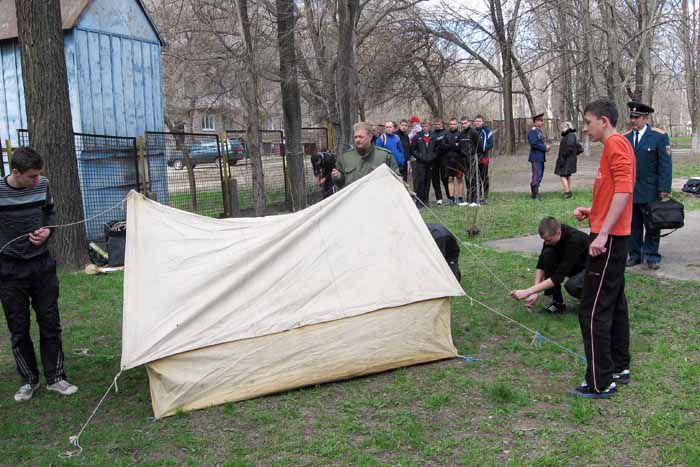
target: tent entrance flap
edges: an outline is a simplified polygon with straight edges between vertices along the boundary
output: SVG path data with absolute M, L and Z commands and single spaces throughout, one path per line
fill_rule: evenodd
M 405 366 L 454 357 L 458 354 L 452 342 L 450 319 L 450 298 L 439 298 L 376 311 L 361 315 L 293 329 L 276 334 L 216 345 L 167 357 L 147 364 L 154 413 L 157 418 L 173 415 L 179 410 L 187 411 L 238 400 L 242 400 L 301 387 L 374 373 Z

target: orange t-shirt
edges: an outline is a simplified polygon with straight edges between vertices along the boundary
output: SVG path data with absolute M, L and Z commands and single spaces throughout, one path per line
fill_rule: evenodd
M 636 160 L 632 146 L 626 138 L 619 134 L 613 134 L 606 139 L 599 165 L 599 169 L 594 183 L 592 207 L 589 216 L 591 232 L 599 233 L 607 216 L 615 193 L 633 193 L 635 180 Z M 608 235 L 631 235 L 632 203 L 634 198 L 630 195 L 627 205 L 616 223 L 610 231 Z

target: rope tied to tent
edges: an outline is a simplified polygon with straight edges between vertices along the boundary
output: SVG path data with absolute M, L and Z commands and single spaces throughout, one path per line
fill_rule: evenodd
M 65 228 L 86 223 L 90 221 L 98 218 L 119 207 L 125 210 L 125 204 L 128 198 L 125 197 L 116 204 L 101 212 L 95 215 L 80 221 L 73 222 L 64 224 L 43 226 L 40 228 L 54 229 Z M 4 245 L 0 249 L 0 254 L 10 245 L 15 242 L 30 235 L 30 233 L 26 233 L 15 238 L 11 240 Z
M 486 309 L 527 331 L 533 336 L 531 343 L 532 346 L 538 346 L 548 342 L 570 355 L 577 361 L 586 363 L 586 358 L 580 354 L 572 350 L 552 339 L 505 314 L 471 296 L 460 283 L 460 286 L 469 300 L 471 305 L 475 302 Z M 466 247 L 467 251 L 472 255 L 491 276 L 499 284 L 508 292 L 512 291 L 499 276 L 472 251 L 472 247 L 477 248 L 482 248 L 478 245 L 472 244 L 463 240 L 453 232 L 449 228 L 446 223 L 438 214 L 419 198 L 415 192 L 396 174 L 392 173 L 406 188 L 410 195 L 414 198 L 438 220 L 442 223 L 446 230 L 452 234 L 459 243 Z M 520 304 L 526 308 L 524 304 Z
M 83 453 L 83 449 L 79 442 L 81 436 L 94 417 L 101 406 L 111 391 L 112 387 L 114 387 L 115 393 L 118 393 L 118 385 L 117 381 L 123 371 L 123 367 L 115 376 L 112 382 L 86 421 L 82 426 L 77 435 L 71 435 L 69 438 L 69 443 L 77 449 L 70 451 L 66 451 L 58 455 L 63 459 L 68 459 L 79 456 Z

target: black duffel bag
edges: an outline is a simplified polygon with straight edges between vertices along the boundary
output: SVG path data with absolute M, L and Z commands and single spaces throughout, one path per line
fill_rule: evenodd
M 684 185 L 682 189 L 683 192 L 698 195 L 700 195 L 700 178 L 694 177 L 688 180 Z
M 684 226 L 684 208 L 683 204 L 669 197 L 661 200 L 655 201 L 646 205 L 645 210 L 644 222 L 646 230 L 677 229 Z
M 107 245 L 108 261 L 109 267 L 114 267 L 123 266 L 125 261 L 126 231 L 126 221 L 112 221 L 104 224 L 104 229 Z

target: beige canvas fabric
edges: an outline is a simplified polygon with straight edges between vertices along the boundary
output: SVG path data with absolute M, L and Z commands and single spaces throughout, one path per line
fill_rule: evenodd
M 448 267 L 405 188 L 385 165 L 329 198 L 298 213 L 260 218 L 215 219 L 172 209 L 131 192 L 128 199 L 126 263 L 124 285 L 123 331 L 121 367 L 125 369 L 197 349 L 275 334 L 315 324 L 324 323 L 437 298 L 463 295 L 463 291 Z
M 175 414 L 178 410 L 187 411 L 227 402 L 241 400 L 304 386 L 322 383 L 455 356 L 456 350 L 452 343 L 450 327 L 450 298 L 443 298 L 376 311 L 361 315 L 304 327 L 252 339 L 240 340 L 183 353 L 147 364 L 154 415 L 158 418 Z

